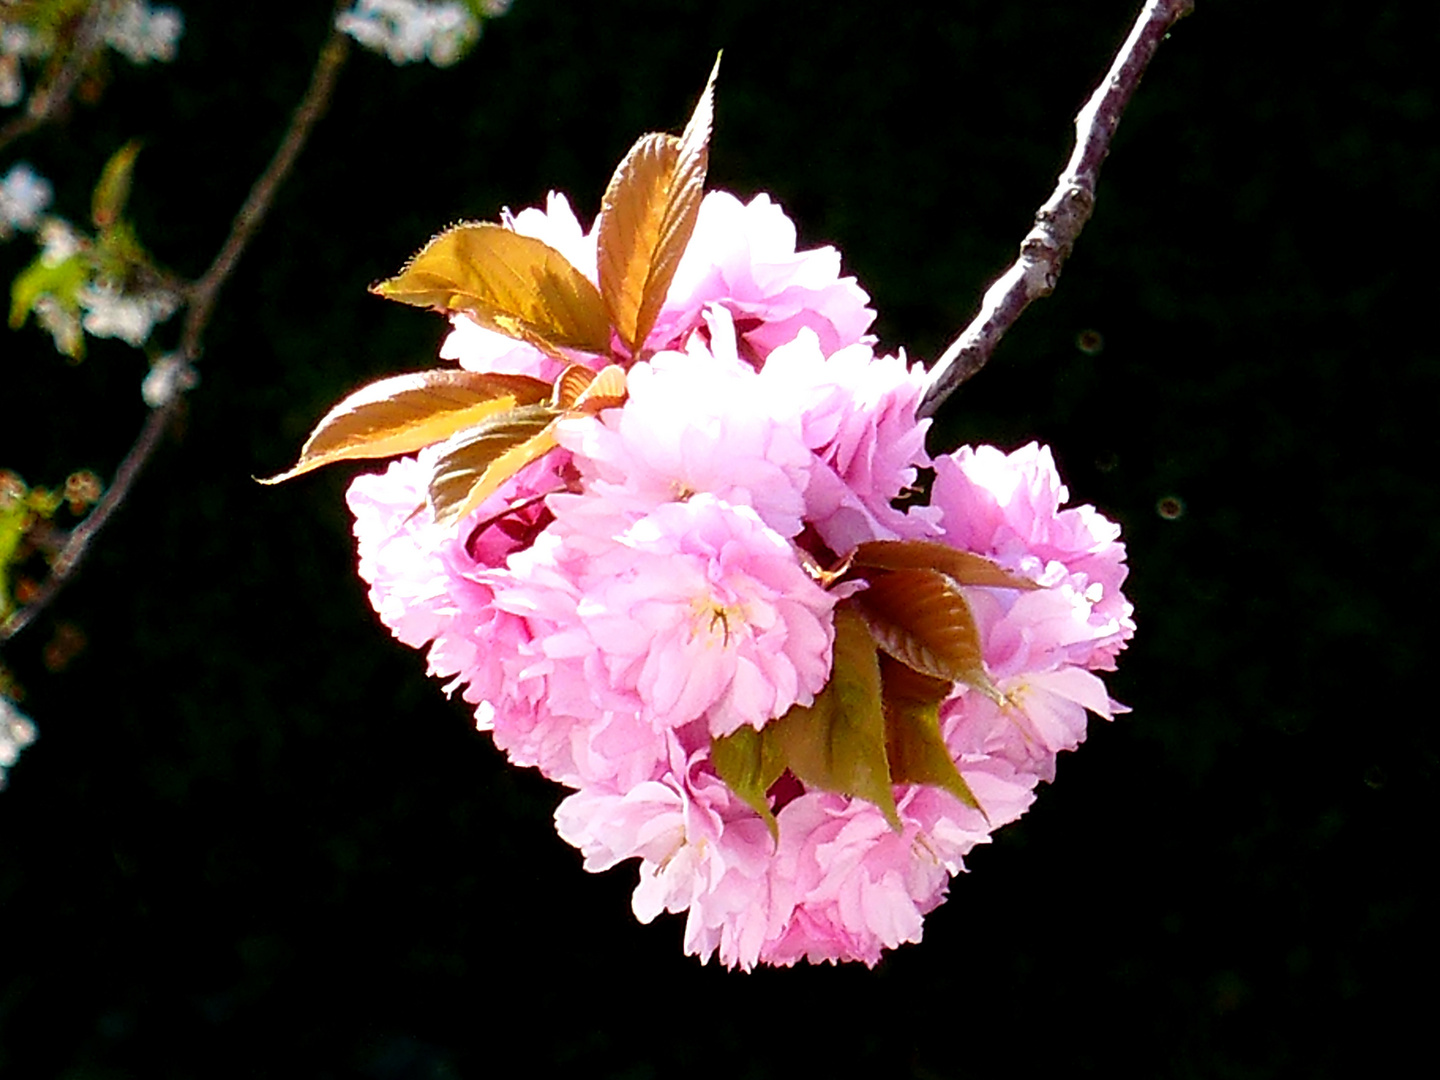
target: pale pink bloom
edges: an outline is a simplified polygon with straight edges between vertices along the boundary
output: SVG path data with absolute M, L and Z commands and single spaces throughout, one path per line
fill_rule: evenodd
M 675 744 L 693 747 L 684 763 L 672 759 L 644 800 L 627 799 L 624 792 L 587 790 L 568 800 L 561 833 L 582 848 L 592 869 L 639 857 L 636 911 L 646 920 L 662 910 L 686 913 L 686 949 L 704 959 L 716 954 L 726 966 L 852 960 L 874 965 L 885 950 L 920 939 L 925 914 L 941 902 L 967 851 L 1029 808 L 1037 782 L 1053 780 L 1057 755 L 1083 741 L 1089 712 L 1108 719 L 1120 710 L 1087 666 L 1101 666 L 1130 635 L 1129 608 L 1118 589 L 1124 573 L 1123 554 L 1113 527 L 1091 509 L 1060 510 L 1065 495 L 1046 450 L 1031 446 L 1010 456 L 984 448 L 937 461 L 936 509 L 944 512 L 945 540 L 991 557 L 1047 586 L 1035 591 L 966 587 L 989 671 L 1004 699 L 1003 706 L 970 688 L 958 687 L 941 709 L 942 732 L 963 776 L 985 811 L 982 815 L 940 789 L 898 784 L 896 794 L 903 830 L 894 832 L 876 807 L 864 801 L 804 789 L 790 777 L 780 784 L 778 848 L 755 815 L 714 779 L 693 724 L 674 731 Z M 1111 595 L 1120 618 L 1096 609 Z M 771 359 L 786 374 L 783 349 Z M 795 355 L 810 363 L 814 350 Z
M 588 232 L 584 230 L 565 196 L 553 191 L 548 194 L 545 209 L 526 208 L 513 215 L 507 208 L 502 215 L 502 223 L 518 234 L 538 239 L 560 253 L 576 269 L 592 281 L 597 281 L 596 237 L 593 228 Z
M 357 476 L 347 492 L 347 503 L 354 516 L 359 558 L 359 575 L 370 585 L 369 598 L 382 622 L 403 642 L 412 647 L 421 647 L 443 632 L 456 608 L 450 592 L 454 582 L 443 553 L 451 538 L 437 527 L 425 509 L 426 488 L 429 472 L 416 458 L 408 457 L 394 460 L 383 473 Z
M 663 352 L 632 367 L 628 375 L 628 399 L 623 409 L 606 410 L 600 421 L 578 420 L 561 425 L 560 442 L 575 453 L 588 496 L 603 500 L 608 507 L 644 513 L 661 504 L 705 493 L 730 504 L 750 506 L 769 527 L 788 539 L 800 534 L 805 506 L 804 493 L 815 458 L 804 442 L 798 416 L 774 416 L 777 403 L 752 368 L 735 358 L 732 336 L 728 353 L 713 354 L 695 339 L 687 352 Z
M 632 856 L 641 860 L 633 903 L 637 917 L 646 923 L 662 911 L 686 912 L 685 950 L 705 961 L 717 953 L 723 965 L 749 970 L 754 964 L 860 960 L 873 966 L 883 950 L 920 939 L 923 916 L 944 898 L 950 876 L 964 869 L 963 857 L 975 844 L 987 842 L 991 828 L 1019 816 L 1030 801 L 1034 778 L 1020 774 L 1003 759 L 961 764 L 965 776 L 992 817 L 989 821 L 945 792 L 909 785 L 896 788 L 903 829 L 897 834 L 872 804 L 821 792 L 802 793 L 779 811 L 779 848 L 762 822 L 708 771 L 704 750 L 675 761 L 666 777 L 623 792 L 589 787 L 563 801 L 555 816 L 561 837 L 583 850 L 586 870 L 602 871 Z
M 490 701 L 494 740 L 516 765 L 536 767 L 549 778 L 574 787 L 603 783 L 623 790 L 661 774 L 669 755 L 663 731 L 642 717 L 642 704 L 633 689 L 610 686 L 601 658 L 580 626 L 577 612 L 583 593 L 576 583 L 585 557 L 566 546 L 553 526 L 540 535 L 531 548 L 513 557 L 510 569 L 486 575 L 503 599 L 498 603 L 525 631 L 511 641 L 497 642 L 493 660 L 503 674 Z
M 462 313 L 451 315 L 452 329 L 443 342 L 439 351 L 440 358 L 458 361 L 459 367 L 476 372 L 528 375 L 552 383 L 565 368 L 563 363 L 529 344 L 484 328 Z
M 1098 591 L 1093 584 L 1081 591 L 1073 576 L 1061 575 L 1055 583 L 1038 590 L 969 589 L 965 592 L 984 643 L 987 668 L 994 677 L 1048 670 L 1061 665 L 1074 665 L 1084 668 L 1101 666 L 1093 662 L 1098 648 L 1121 636 L 1128 637 L 1119 621 L 1095 613 L 1093 597 Z
M 943 900 L 951 873 L 961 868 L 922 848 L 921 832 L 910 823 L 897 834 L 876 809 L 858 801 L 818 792 L 801 796 L 780 812 L 781 846 L 773 876 L 779 888 L 776 905 L 787 913 L 782 929 L 767 942 L 762 954 L 765 962 L 787 966 L 803 958 L 810 962 L 859 960 L 873 967 L 883 950 L 920 940 L 924 915 Z M 974 842 L 986 838 L 983 827 L 974 832 Z
M 930 421 L 917 421 L 915 414 L 923 388 L 923 368 L 908 366 L 902 356 L 875 357 L 868 344 L 854 344 L 828 355 L 811 329 L 801 329 L 796 338 L 772 351 L 761 373 L 761 392 L 779 416 L 798 418 L 804 441 L 819 459 L 805 491 L 805 518 L 834 554 L 843 556 L 864 540 L 931 537 L 938 533 L 939 508 L 917 507 L 906 513 L 895 509 L 891 502 L 917 480 L 917 467 L 930 463 L 923 444 Z
M 1115 656 L 1134 632 L 1133 608 L 1120 591 L 1126 576 L 1124 545 L 1119 542 L 1119 528 L 1088 505 L 1060 510 L 1069 493 L 1059 478 L 1050 449 L 1032 442 L 1008 455 L 993 447 L 964 448 L 937 460 L 931 504 L 943 510 L 946 543 L 984 555 L 1044 585 L 1055 585 L 1063 579 L 1084 598 L 1095 634 L 1074 659 L 1084 667 L 1113 670 Z
M 999 679 L 997 685 L 1007 702 L 1002 706 L 974 690 L 963 690 L 944 704 L 941 717 L 948 743 L 962 762 L 983 760 L 1006 762 L 1031 781 L 1054 781 L 1058 753 L 1076 749 L 1086 736 L 1088 712 L 1108 720 L 1126 709 L 1111 700 L 1098 676 L 1074 667 Z M 977 794 L 994 820 L 993 809 Z
M 780 811 L 781 844 L 772 873 L 772 907 L 785 916 L 759 956 L 765 963 L 789 965 L 803 958 L 810 962 L 859 960 L 873 967 L 884 950 L 921 939 L 923 917 L 945 899 L 951 876 L 964 870 L 964 857 L 976 844 L 988 842 L 991 830 L 1019 816 L 1030 803 L 1034 778 L 1015 771 L 1008 762 L 986 759 L 959 762 L 960 770 L 990 819 L 938 789 L 913 785 L 897 786 L 897 806 L 904 828 L 897 834 L 872 804 L 821 792 L 806 793 Z
M 638 920 L 648 923 L 661 912 L 686 913 L 685 952 L 707 959 L 719 948 L 725 963 L 753 966 L 770 927 L 771 913 L 767 901 L 773 846 L 766 826 L 753 813 L 737 811 L 742 805 L 714 775 L 701 771 L 707 750 L 686 751 L 683 743 L 709 744 L 701 725 L 692 725 L 687 740 L 670 735 L 671 768 L 662 781 L 644 783 L 624 792 L 589 787 L 563 801 L 556 812 L 557 832 L 585 854 L 585 869 L 598 873 L 632 857 L 640 857 L 640 875 L 631 903 Z
M 702 492 L 685 502 L 667 503 L 632 521 L 585 513 L 596 502 L 585 495 L 554 498 L 557 543 L 538 546 L 512 559 L 509 574 L 492 577 L 499 607 L 530 619 L 536 650 L 549 678 L 562 669 L 603 702 L 630 700 L 657 729 L 678 727 L 704 715 L 713 734 L 724 735 L 747 723 L 758 728 L 796 703 L 809 704 L 828 678 L 833 598 L 805 573 L 790 542 L 766 526 L 748 506 L 733 506 Z
M 463 698 L 476 704 L 500 693 L 506 674 L 496 660 L 514 648 L 514 640 L 525 633 L 523 622 L 493 606 L 491 588 L 480 579 L 483 572 L 503 564 L 509 553 L 521 549 L 549 515 L 543 504 L 533 504 L 478 533 L 475 528 L 508 506 L 556 488 L 566 461 L 561 453 L 524 468 L 459 526 L 436 526 L 426 502 L 427 484 L 435 462 L 433 451 L 394 460 L 383 473 L 357 476 L 346 495 L 355 520 L 360 575 L 370 586 L 370 600 L 379 617 L 403 643 L 419 648 L 429 642 L 429 674 L 453 678 L 446 690 L 464 686 Z M 488 723 L 488 713 L 481 714 L 481 727 Z
M 1118 528 L 1089 507 L 1069 508 L 1049 450 L 1032 444 L 1012 453 L 970 447 L 930 463 L 923 446 L 928 423 L 914 419 L 924 376 L 901 357 L 874 357 L 867 331 L 874 313 L 831 249 L 796 253 L 794 225 L 763 195 L 744 206 L 730 195 L 710 194 L 643 357 L 630 366 L 625 406 L 561 422 L 561 451 L 526 467 L 459 528 L 437 529 L 423 503 L 433 450 L 356 481 L 350 492 L 363 574 L 380 617 L 406 644 L 428 646 L 431 672 L 452 678 L 509 759 L 577 789 L 557 810 L 557 827 L 594 872 L 638 858 L 637 918 L 685 912 L 685 951 L 735 967 L 847 960 L 875 964 L 885 950 L 920 939 L 924 916 L 939 904 L 972 847 L 1028 809 L 1038 782 L 1054 779 L 1056 756 L 1084 740 L 1089 713 L 1108 719 L 1120 710 L 1093 670 L 1110 668 L 1134 630 Z M 942 736 L 984 813 L 935 788 L 897 784 L 898 832 L 870 802 L 807 789 L 788 773 L 772 788 L 780 838 L 713 773 L 710 739 L 765 724 L 815 697 L 830 676 L 834 607 L 847 589 L 822 589 L 803 568 L 801 546 L 826 565 L 867 539 L 930 538 L 988 557 L 1042 589 L 964 588 L 978 626 L 986 667 L 1002 701 L 958 685 L 941 708 Z M 555 377 L 561 362 L 458 316 L 441 354 L 471 368 Z M 544 208 L 504 216 L 509 227 L 546 241 L 594 280 L 595 243 L 559 195 Z M 930 504 L 903 512 L 891 506 L 930 464 L 936 472 Z
M 840 253 L 830 247 L 797 252 L 795 225 L 766 193 L 757 195 L 746 205 L 727 192 L 711 191 L 703 199 L 693 236 L 681 261 L 648 344 L 652 350 L 679 346 L 701 323 L 702 313 L 707 304 L 720 303 L 735 320 L 742 355 L 758 365 L 778 346 L 795 338 L 802 327 L 814 331 L 826 355 L 864 339 L 876 313 L 868 305 L 869 298 L 852 277 L 840 277 Z

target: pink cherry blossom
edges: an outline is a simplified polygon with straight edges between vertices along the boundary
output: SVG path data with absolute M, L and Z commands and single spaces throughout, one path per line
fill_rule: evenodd
M 750 507 L 770 527 L 788 539 L 800 533 L 810 472 L 817 461 L 805 442 L 798 416 L 776 416 L 777 402 L 753 369 L 736 358 L 732 334 L 715 334 L 716 352 L 696 338 L 686 352 L 666 351 L 632 367 L 627 377 L 629 398 L 624 409 L 609 410 L 601 422 L 579 421 L 562 426 L 560 441 L 574 452 L 588 492 L 613 507 L 644 512 L 661 504 L 705 492 L 733 505 Z M 728 319 L 722 311 L 717 326 L 728 331 Z
M 566 675 L 606 708 L 628 701 L 656 729 L 680 726 L 705 715 L 712 735 L 725 735 L 744 725 L 759 727 L 797 703 L 808 704 L 828 678 L 833 596 L 817 585 L 803 569 L 790 542 L 766 526 L 749 506 L 733 506 L 706 493 L 682 502 L 670 502 L 635 520 L 607 519 L 600 527 L 584 514 L 586 495 L 554 499 L 557 543 L 538 546 L 512 559 L 508 572 L 491 576 L 498 607 L 529 619 L 536 652 L 551 679 Z
M 803 793 L 780 809 L 778 847 L 763 824 L 710 771 L 703 749 L 683 757 L 684 731 L 674 740 L 674 766 L 666 778 L 620 792 L 591 787 L 567 798 L 555 813 L 559 835 L 582 850 L 587 870 L 598 872 L 629 858 L 640 858 L 639 880 L 633 899 L 636 916 L 646 923 L 663 911 L 686 914 L 685 950 L 705 961 L 716 954 L 724 965 L 749 969 L 756 965 L 849 960 L 875 964 L 884 950 L 920 939 L 923 916 L 944 899 L 950 877 L 963 869 L 963 857 L 978 843 L 987 842 L 992 828 L 1018 817 L 1029 804 L 1034 781 L 1001 759 L 962 764 L 963 773 L 990 814 L 990 821 L 943 791 L 908 784 L 897 789 L 903 829 L 897 834 L 872 804 L 822 792 Z
M 873 966 L 886 951 L 921 939 L 925 917 L 941 904 L 970 851 L 1030 807 L 1038 784 L 1055 780 L 1058 755 L 1083 742 L 1090 716 L 1122 713 L 1099 677 L 1135 632 L 1119 529 L 1090 506 L 1070 507 L 1048 447 L 966 448 L 932 461 L 924 451 L 928 422 L 915 420 L 924 374 L 901 356 L 876 356 L 867 332 L 875 313 L 832 249 L 797 252 L 794 226 L 771 201 L 710 193 L 646 348 L 628 364 L 625 403 L 557 425 L 558 451 L 525 467 L 463 523 L 437 527 L 425 503 L 434 450 L 356 480 L 350 490 L 362 574 L 379 617 L 406 645 L 428 647 L 429 667 L 474 706 L 477 723 L 511 759 L 574 789 L 556 810 L 556 828 L 595 873 L 637 859 L 636 918 L 684 914 L 686 952 L 733 968 L 856 960 Z M 934 786 L 895 784 L 898 830 L 873 803 L 807 787 L 788 772 L 769 791 L 779 836 L 716 775 L 711 739 L 767 724 L 818 695 L 831 676 L 834 608 L 858 584 L 822 588 L 815 572 L 874 539 L 931 539 L 993 560 L 1037 589 L 959 586 L 972 609 L 991 688 L 954 687 L 938 712 L 945 744 L 981 810 Z M 458 317 L 441 353 L 468 368 L 555 377 L 563 361 Z M 551 245 L 594 281 L 595 231 L 584 231 L 563 196 L 552 194 L 545 208 L 504 215 L 507 226 Z M 926 467 L 936 473 L 928 504 L 895 508 Z
M 1133 608 L 1120 591 L 1127 573 L 1124 545 L 1119 542 L 1119 528 L 1088 505 L 1060 510 L 1068 496 L 1048 448 L 1031 443 L 1007 455 L 993 447 L 965 448 L 935 462 L 936 477 L 930 502 L 944 513 L 946 543 L 986 556 L 1047 586 L 1064 580 L 1082 599 L 1094 632 L 1079 649 L 1076 662 L 1096 669 L 1113 670 L 1115 656 L 1134 632 Z
M 865 540 L 931 537 L 938 532 L 939 508 L 919 507 L 906 513 L 894 508 L 892 502 L 917 479 L 917 467 L 930 463 L 923 444 L 930 421 L 917 421 L 915 415 L 923 387 L 923 368 L 910 368 L 901 357 L 875 357 L 868 345 L 855 343 L 827 356 L 814 332 L 803 328 L 792 341 L 775 349 L 766 361 L 761 375 L 764 395 L 780 417 L 795 417 L 805 443 L 818 457 L 805 492 L 805 517 L 833 553 L 843 555 Z
M 727 192 L 711 191 L 703 199 L 695 228 L 648 343 L 651 348 L 677 347 L 700 325 L 706 305 L 720 303 L 735 321 L 743 355 L 758 365 L 778 346 L 794 339 L 802 327 L 813 331 L 826 355 L 863 340 L 876 315 L 854 278 L 840 276 L 840 254 L 830 247 L 798 252 L 795 226 L 767 194 L 758 194 L 746 205 Z
M 478 578 L 483 570 L 504 564 L 505 557 L 525 544 L 527 531 L 535 529 L 549 512 L 536 503 L 477 534 L 474 529 L 506 507 L 555 488 L 565 460 L 557 454 L 522 470 L 457 528 L 437 526 L 426 503 L 428 478 L 433 470 L 433 455 L 428 451 L 420 456 L 396 459 L 384 473 L 356 477 L 346 496 L 355 520 L 360 576 L 370 584 L 369 598 L 379 617 L 403 643 L 417 648 L 429 643 L 429 674 L 453 679 L 446 690 L 464 686 L 464 698 L 474 704 L 496 694 L 505 677 L 494 646 L 523 632 L 523 624 L 492 605 L 493 591 Z

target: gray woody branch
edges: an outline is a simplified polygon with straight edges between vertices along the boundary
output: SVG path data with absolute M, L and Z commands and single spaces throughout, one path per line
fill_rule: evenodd
M 983 367 L 1003 335 L 1031 302 L 1052 292 L 1066 258 L 1093 210 L 1098 173 L 1117 125 L 1159 43 L 1178 20 L 1193 11 L 1194 0 L 1147 0 L 1106 76 L 1076 117 L 1077 138 L 1074 150 L 1049 199 L 1036 214 L 1034 226 L 1022 242 L 1018 258 L 985 293 L 978 314 L 928 371 L 926 391 L 917 410 L 919 417 L 931 417 L 957 388 Z

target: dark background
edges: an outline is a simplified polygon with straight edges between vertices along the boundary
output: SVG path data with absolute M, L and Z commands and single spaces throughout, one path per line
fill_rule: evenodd
M 0 1076 L 81 1079 L 299 1075 L 387 1080 L 498 1075 L 983 1078 L 1019 1075 L 1246 1077 L 1373 1075 L 1394 1066 L 1433 1020 L 1434 692 L 1420 678 L 1434 617 L 1436 368 L 1431 204 L 1440 176 L 1429 66 L 1439 20 L 1428 5 L 1204 0 L 1161 50 L 1116 138 L 1093 218 L 1053 297 L 1033 307 L 942 417 L 940 442 L 1051 443 L 1073 492 L 1124 524 L 1139 631 L 1110 688 L 1135 711 L 1093 732 L 1025 819 L 976 852 L 924 936 L 879 965 L 729 973 L 682 956 L 680 918 L 638 926 L 628 908 L 634 864 L 592 877 L 551 828 L 560 789 L 510 766 L 372 616 L 357 578 L 339 467 L 273 490 L 250 481 L 289 465 L 308 428 L 341 394 L 379 375 L 432 365 L 442 321 L 365 295 L 440 226 L 568 192 L 587 223 L 614 164 L 640 132 L 681 127 L 719 47 L 724 47 L 710 185 L 777 197 L 809 246 L 834 243 L 875 302 L 882 346 L 930 359 L 968 319 L 985 285 L 1006 265 L 1070 148 L 1071 118 L 1128 28 L 1137 0 L 924 4 L 518 0 L 457 69 L 400 68 L 358 49 L 297 172 L 221 298 L 183 428 L 163 449 L 76 584 L 4 654 L 41 732 L 0 793 Z M 120 61 L 102 103 L 9 149 L 57 181 L 57 210 L 81 221 L 102 161 L 128 137 L 144 138 L 132 204 L 143 240 L 181 274 L 203 270 L 304 90 L 330 5 L 187 5 L 178 62 L 139 70 Z M 143 421 L 141 354 L 106 340 L 68 367 L 34 328 L 2 335 L 0 465 L 47 484 L 84 465 L 108 476 Z M 34 250 L 24 238 L 0 249 L 6 282 Z M 56 673 L 56 634 L 84 647 Z M 1076 348 L 1085 330 L 1104 335 L 1096 356 Z

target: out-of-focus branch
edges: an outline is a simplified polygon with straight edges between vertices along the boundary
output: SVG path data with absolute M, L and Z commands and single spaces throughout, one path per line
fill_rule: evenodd
M 94 0 L 83 15 L 68 57 L 55 77 L 32 93 L 24 111 L 0 128 L 0 151 L 15 140 L 42 126 L 66 108 L 81 76 L 104 44 L 101 28 L 105 16 L 113 5 L 109 0 Z
M 277 191 L 288 175 L 315 124 L 327 109 L 341 68 L 348 53 L 348 38 L 334 27 L 322 48 L 305 96 L 295 110 L 285 136 L 264 173 L 258 178 L 233 222 L 229 236 L 209 267 L 188 291 L 187 308 L 180 350 L 188 361 L 198 358 L 200 341 L 213 309 L 218 293 L 269 210 Z
M 181 398 L 178 394 L 167 403 L 151 410 L 136 441 L 120 464 L 112 481 L 100 501 L 85 519 L 70 532 L 62 548 L 51 562 L 49 575 L 32 598 L 13 612 L 0 626 L 0 642 L 7 641 L 20 632 L 42 612 L 71 578 L 88 551 L 90 543 L 127 497 L 135 480 L 156 449 L 165 429 L 178 410 Z
M 261 223 L 315 125 L 328 106 L 340 70 L 349 51 L 346 36 L 333 29 L 322 48 L 309 85 L 272 160 L 254 185 L 234 220 L 228 237 L 205 273 L 186 292 L 187 311 L 179 350 L 167 360 L 183 368 L 199 356 L 202 337 L 214 308 L 216 297 Z M 0 644 L 11 639 L 43 612 L 77 572 L 96 535 L 125 501 L 137 477 L 153 456 L 167 427 L 179 409 L 185 382 L 182 370 L 173 375 L 176 383 L 156 399 L 135 442 L 125 456 L 100 502 L 69 535 L 50 565 L 50 573 L 33 598 L 0 623 Z
M 1049 199 L 1037 212 L 1034 226 L 1021 243 L 1019 258 L 986 290 L 978 314 L 928 371 L 926 392 L 917 411 L 921 417 L 933 416 L 951 394 L 984 366 L 1001 338 L 1031 302 L 1052 292 L 1066 258 L 1093 210 L 1098 173 L 1117 125 L 1160 42 L 1178 20 L 1193 11 L 1194 0 L 1147 0 L 1105 77 L 1076 117 L 1077 138 L 1074 150 Z

